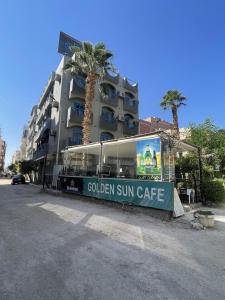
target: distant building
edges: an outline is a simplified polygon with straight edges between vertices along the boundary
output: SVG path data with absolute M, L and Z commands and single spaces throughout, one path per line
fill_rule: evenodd
M 20 150 L 16 150 L 12 156 L 12 164 L 16 164 L 15 163 L 20 161 L 21 159 L 21 151 Z
M 150 133 L 161 130 L 165 131 L 168 130 L 173 130 L 173 124 L 159 118 L 155 117 L 149 117 L 143 120 L 139 120 L 139 134 L 143 134 Z
M 6 145 L 6 143 L 1 137 L 1 133 L 0 136 L 0 171 L 3 171 L 4 170 L 5 162 Z
M 25 126 L 23 130 L 22 138 L 21 139 L 20 154 L 20 159 L 22 160 L 26 160 L 27 158 L 27 140 L 28 128 Z
M 36 124 L 37 115 L 38 107 L 36 104 L 32 109 L 30 116 L 30 119 L 28 123 L 27 139 L 26 148 L 26 159 L 29 160 L 33 159 L 33 155 L 35 150 L 36 150 L 36 145 L 34 137 L 35 137 L 37 127 Z

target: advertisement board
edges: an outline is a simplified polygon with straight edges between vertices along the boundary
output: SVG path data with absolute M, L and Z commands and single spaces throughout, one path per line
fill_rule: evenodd
M 60 32 L 58 48 L 58 52 L 64 55 L 68 56 L 72 56 L 73 54 L 71 47 L 81 47 L 81 42 L 68 35 L 63 32 Z
M 160 138 L 155 138 L 138 141 L 136 143 L 136 162 L 137 160 L 136 174 L 138 178 L 160 180 L 161 178 L 161 147 Z

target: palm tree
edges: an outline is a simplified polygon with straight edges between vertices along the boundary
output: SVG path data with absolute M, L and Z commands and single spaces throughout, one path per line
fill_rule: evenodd
M 95 91 L 95 87 L 98 80 L 101 80 L 107 71 L 113 71 L 114 69 L 110 59 L 113 57 L 112 53 L 106 49 L 105 43 L 98 43 L 94 45 L 89 42 L 83 42 L 80 49 L 79 47 L 73 48 L 74 54 L 71 60 L 65 65 L 64 69 L 70 69 L 72 73 L 78 74 L 83 74 L 86 76 L 85 97 L 85 106 L 83 122 L 82 124 L 83 128 L 83 144 L 87 144 L 90 143 L 91 126 L 92 112 L 92 104 L 94 96 Z
M 170 108 L 172 110 L 173 122 L 174 127 L 174 131 L 177 137 L 179 138 L 179 132 L 178 117 L 177 110 L 180 106 L 185 105 L 187 105 L 183 102 L 186 100 L 186 97 L 182 95 L 182 93 L 176 90 L 169 90 L 165 95 L 161 101 L 160 106 L 165 110 Z

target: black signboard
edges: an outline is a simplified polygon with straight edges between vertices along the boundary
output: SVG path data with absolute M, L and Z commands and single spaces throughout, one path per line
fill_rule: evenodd
M 77 194 L 82 194 L 83 190 L 83 178 L 79 177 L 60 176 L 60 180 L 61 190 L 64 192 L 76 193 Z
M 68 35 L 63 32 L 60 32 L 59 40 L 58 51 L 60 53 L 64 55 L 69 56 L 71 57 L 73 54 L 72 50 L 71 52 L 71 47 L 81 47 L 81 42 Z

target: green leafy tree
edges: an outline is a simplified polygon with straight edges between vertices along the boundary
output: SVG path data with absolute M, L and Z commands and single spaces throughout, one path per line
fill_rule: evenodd
M 201 148 L 202 154 L 203 169 L 205 174 L 205 176 L 209 176 L 214 177 L 218 171 L 220 176 L 225 174 L 225 129 L 220 129 L 216 127 L 212 120 L 206 119 L 204 122 L 198 125 L 192 124 L 190 128 L 190 133 L 187 141 Z
M 85 74 L 86 80 L 85 107 L 83 123 L 83 144 L 87 144 L 90 143 L 91 124 L 92 114 L 92 104 L 94 96 L 95 88 L 97 81 L 103 77 L 107 71 L 110 71 L 114 69 L 110 59 L 112 58 L 112 53 L 106 49 L 105 43 L 98 43 L 95 45 L 89 42 L 83 42 L 81 48 L 76 47 L 72 50 L 74 50 L 74 54 L 71 60 L 66 64 L 64 68 L 65 70 L 70 69 L 72 73 L 76 73 Z
M 171 109 L 173 118 L 173 122 L 175 135 L 179 138 L 179 131 L 178 114 L 177 112 L 179 107 L 183 106 L 181 105 L 186 105 L 185 100 L 186 102 L 186 97 L 182 95 L 179 91 L 175 90 L 169 90 L 164 96 L 162 100 L 161 101 L 160 106 L 165 110 L 167 109 Z
M 31 160 L 23 160 L 25 161 L 20 161 L 20 172 L 23 174 L 27 174 L 29 177 L 31 183 L 32 181 L 32 173 L 37 171 L 37 163 L 35 161 Z
M 19 173 L 20 171 L 20 163 L 18 162 L 15 163 L 10 165 L 9 164 L 8 168 L 11 172 L 15 173 Z

